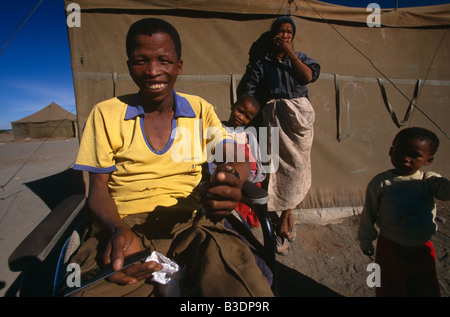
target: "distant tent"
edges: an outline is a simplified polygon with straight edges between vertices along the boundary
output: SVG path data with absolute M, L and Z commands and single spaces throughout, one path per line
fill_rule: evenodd
M 60 106 L 53 102 L 36 113 L 35 113 L 16 121 L 11 122 L 14 134 L 15 140 L 23 140 L 27 138 L 37 139 L 40 138 L 68 138 L 77 136 L 77 116 L 60 107 Z

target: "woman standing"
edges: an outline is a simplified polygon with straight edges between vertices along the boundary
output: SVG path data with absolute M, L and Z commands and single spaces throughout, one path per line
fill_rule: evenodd
M 277 232 L 279 237 L 278 253 L 285 255 L 288 251 L 288 240 L 292 241 L 295 237 L 295 227 L 291 212 L 305 197 L 311 186 L 311 168 L 310 155 L 313 137 L 313 124 L 315 117 L 314 110 L 308 98 L 308 91 L 307 84 L 313 82 L 320 76 L 320 66 L 317 61 L 300 52 L 295 52 L 291 43 L 296 33 L 296 26 L 291 17 L 281 16 L 274 21 L 270 30 L 272 42 L 267 53 L 256 62 L 248 67 L 238 87 L 238 95 L 247 94 L 255 96 L 259 101 L 262 107 L 263 125 L 268 128 L 268 134 L 274 127 L 279 129 L 279 141 L 278 148 L 279 154 L 278 169 L 271 172 L 267 188 L 270 196 L 268 205 L 269 211 L 282 211 Z

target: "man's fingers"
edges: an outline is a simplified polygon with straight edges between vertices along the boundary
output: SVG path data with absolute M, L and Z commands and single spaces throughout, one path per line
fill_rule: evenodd
M 138 279 L 139 280 L 149 278 L 153 273 L 162 269 L 162 265 L 159 263 L 152 261 L 148 261 L 150 262 L 145 262 L 137 263 L 126 269 L 123 272 Z
M 229 185 L 229 186 L 241 188 L 242 186 L 242 181 L 237 177 L 233 174 L 229 172 L 218 172 L 216 176 L 217 181 L 223 184 Z
M 228 216 L 230 212 L 236 208 L 238 202 L 241 198 L 241 190 L 236 188 L 231 187 L 226 185 L 217 185 L 219 186 L 210 187 L 207 191 L 207 195 L 201 196 L 201 203 L 205 209 L 216 214 L 218 216 Z
M 114 271 L 118 271 L 122 268 L 123 264 L 123 252 L 121 257 L 120 254 L 114 247 L 113 249 L 112 243 L 108 243 L 102 256 L 104 265 L 105 264 L 111 264 Z M 113 252 L 113 250 L 114 248 L 117 251 Z
M 229 215 L 231 211 L 235 209 L 237 205 L 237 202 L 229 201 L 208 200 L 205 200 L 202 204 L 206 210 L 207 210 L 214 213 L 218 216 L 227 216 Z
M 110 258 L 111 256 L 111 261 L 113 270 L 118 271 L 122 268 L 124 261 L 124 243 L 123 238 L 119 237 L 116 242 L 112 245 Z
M 140 280 L 146 279 L 152 276 L 153 273 L 162 269 L 162 264 L 152 261 L 148 262 L 143 262 L 137 263 L 123 270 L 116 273 L 108 278 L 109 281 L 122 285 L 133 284 Z
M 112 275 L 108 278 L 109 281 L 120 285 L 133 284 L 137 282 L 138 281 L 137 278 L 129 276 L 120 271 Z
M 216 186 L 212 186 L 207 190 L 207 194 L 209 195 L 213 195 L 215 198 L 217 195 L 217 200 L 231 200 L 238 201 L 240 200 L 242 195 L 241 190 L 242 189 L 234 187 L 227 185 L 218 185 Z

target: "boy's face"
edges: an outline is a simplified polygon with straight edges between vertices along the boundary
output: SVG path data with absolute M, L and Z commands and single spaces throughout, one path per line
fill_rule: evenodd
M 401 175 L 412 175 L 423 166 L 427 166 L 431 164 L 433 160 L 433 156 L 431 154 L 431 147 L 429 141 L 416 138 L 412 138 L 403 142 L 396 141 L 390 149 L 389 154 L 391 158 L 391 161 L 397 173 Z
M 138 35 L 135 40 L 133 53 L 127 62 L 130 74 L 133 80 L 140 89 L 140 92 L 146 100 L 150 100 L 153 102 L 159 103 L 168 98 L 172 98 L 175 84 L 177 76 L 182 73 L 182 60 L 178 59 L 173 41 L 169 35 L 165 33 L 156 33 L 150 36 L 146 35 Z
M 234 127 L 245 126 L 257 115 L 258 111 L 250 102 L 244 102 L 242 103 L 238 103 L 235 105 L 233 107 L 230 114 L 229 124 L 230 124 Z

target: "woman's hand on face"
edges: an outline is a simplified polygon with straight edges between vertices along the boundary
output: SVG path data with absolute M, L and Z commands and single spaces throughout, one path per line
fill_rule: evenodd
M 281 37 L 277 35 L 274 39 L 273 42 L 275 47 L 279 50 L 287 54 L 288 52 L 292 50 L 292 43 L 291 39 L 284 39 Z

